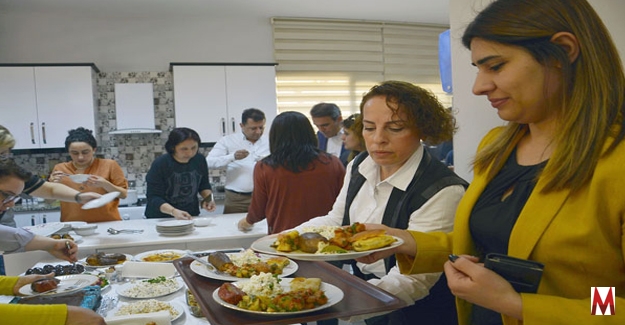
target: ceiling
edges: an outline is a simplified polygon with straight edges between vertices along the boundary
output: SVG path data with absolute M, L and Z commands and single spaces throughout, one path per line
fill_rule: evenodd
M 83 17 L 126 19 L 184 16 L 220 17 L 300 17 L 350 19 L 404 22 L 413 22 L 449 25 L 449 0 L 289 0 L 18 0 L 0 0 L 0 11 L 6 14 L 15 13 L 34 13 L 71 15 Z

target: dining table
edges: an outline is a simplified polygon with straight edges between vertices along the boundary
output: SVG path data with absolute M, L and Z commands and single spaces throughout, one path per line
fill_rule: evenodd
M 212 294 L 226 281 L 206 276 L 191 269 L 190 264 L 195 260 L 186 255 L 171 262 L 176 270 L 176 278 L 185 284 L 183 289 L 157 299 L 162 301 L 171 302 L 184 308 L 185 314 L 171 324 L 200 324 L 223 325 L 235 324 L 254 325 L 278 325 L 297 324 L 332 318 L 348 318 L 352 316 L 393 310 L 404 307 L 405 303 L 395 296 L 353 275 L 344 269 L 338 268 L 324 261 L 311 261 L 297 260 L 298 268 L 290 277 L 316 277 L 340 290 L 344 296 L 338 303 L 312 312 L 294 315 L 263 315 L 251 314 L 227 308 L 216 301 Z M 254 243 L 262 241 L 267 234 L 267 222 L 256 223 L 251 231 L 243 232 L 238 230 L 237 223 L 246 214 L 227 214 L 213 216 L 207 226 L 193 228 L 192 232 L 179 236 L 164 235 L 157 230 L 157 224 L 164 222 L 171 222 L 172 219 L 137 219 L 121 221 L 96 223 L 98 227 L 94 235 L 81 237 L 77 242 L 79 249 L 79 262 L 84 262 L 87 256 L 96 253 L 123 253 L 130 257 L 160 250 L 182 250 L 205 257 L 209 252 L 221 250 L 225 251 L 240 250 L 255 247 Z M 68 262 L 59 260 L 44 252 L 27 252 L 4 255 L 5 265 L 8 275 L 24 274 L 30 267 L 42 267 L 47 264 L 67 264 Z M 119 296 L 119 289 L 128 279 L 117 279 L 112 281 L 102 292 L 103 303 L 113 301 L 117 304 L 131 303 L 135 299 Z M 201 309 L 202 317 L 193 316 L 186 302 L 187 289 L 194 295 Z M 123 233 L 112 234 L 106 231 L 110 228 L 120 230 L 135 230 L 137 233 Z M 0 304 L 13 297 L 0 296 Z M 134 262 L 144 262 L 134 258 Z M 151 264 L 147 262 L 139 264 Z
M 157 231 L 157 225 L 162 222 L 176 220 L 172 218 L 137 219 L 94 223 L 97 227 L 95 234 L 87 236 L 78 236 L 71 230 L 69 234 L 77 237 L 76 242 L 79 248 L 78 258 L 82 259 L 89 255 L 100 252 L 110 253 L 114 252 L 133 255 L 150 250 L 167 249 L 175 249 L 196 251 L 248 247 L 256 240 L 267 235 L 267 225 L 266 220 L 256 223 L 251 230 L 244 232 L 240 231 L 237 226 L 238 221 L 246 215 L 244 212 L 234 214 L 223 214 L 203 216 L 209 220 L 206 226 L 194 227 L 193 231 L 189 234 L 178 236 L 163 235 Z M 18 275 L 39 262 L 54 262 L 58 260 L 44 251 L 33 251 L 3 255 L 6 275 Z M 110 228 L 120 230 L 140 230 L 142 233 L 121 233 L 114 235 L 106 231 Z M 45 225 L 37 229 L 42 231 L 46 229 Z M 48 227 L 55 227 L 52 222 Z

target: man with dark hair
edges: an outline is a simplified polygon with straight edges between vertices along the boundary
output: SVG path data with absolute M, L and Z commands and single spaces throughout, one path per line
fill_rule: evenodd
M 265 114 L 257 108 L 249 108 L 243 111 L 240 125 L 242 134 L 234 134 L 226 136 L 220 139 L 210 151 L 206 159 L 209 168 L 221 168 L 227 166 L 225 187 L 226 191 L 224 214 L 231 213 L 247 213 L 250 204 L 253 188 L 253 172 L 255 164 L 270 153 L 268 140 L 262 136 L 265 128 L 266 121 Z
M 339 107 L 333 103 L 320 103 L 313 106 L 310 112 L 313 123 L 318 128 L 317 136 L 320 149 L 338 157 L 345 166 L 347 162 L 350 151 L 345 149 L 342 139 L 342 116 Z

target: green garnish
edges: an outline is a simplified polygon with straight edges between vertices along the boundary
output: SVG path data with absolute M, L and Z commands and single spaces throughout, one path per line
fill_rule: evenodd
M 152 284 L 164 282 L 168 279 L 164 276 L 158 276 L 158 277 L 146 280 L 143 280 L 143 282 L 154 283 Z

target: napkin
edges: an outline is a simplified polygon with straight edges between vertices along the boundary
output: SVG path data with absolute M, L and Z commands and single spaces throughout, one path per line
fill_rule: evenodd
M 122 277 L 152 278 L 160 276 L 171 277 L 175 276 L 176 270 L 172 263 L 144 262 L 137 262 L 129 261 L 124 263 L 122 271 Z
M 150 313 L 138 314 L 121 316 L 117 316 L 107 317 L 105 320 L 107 325 L 144 325 L 148 324 L 161 325 L 171 325 L 171 319 L 170 315 L 168 311 L 162 310 L 162 311 Z

